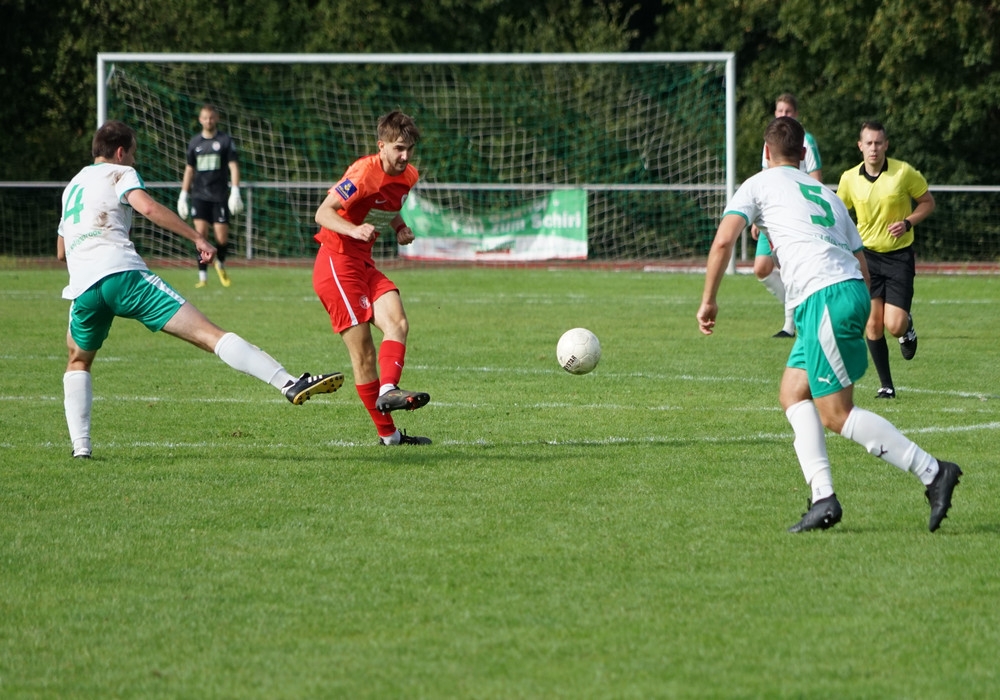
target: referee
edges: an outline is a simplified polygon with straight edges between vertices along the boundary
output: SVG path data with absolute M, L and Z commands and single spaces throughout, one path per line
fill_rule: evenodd
M 877 121 L 867 121 L 862 124 L 858 145 L 864 159 L 858 166 L 844 172 L 840 179 L 837 194 L 855 214 L 870 275 L 871 312 L 866 327 L 866 341 L 881 383 L 877 398 L 895 399 L 896 393 L 890 369 L 886 330 L 897 339 L 903 359 L 911 360 L 917 351 L 917 338 L 911 314 L 915 273 L 914 237 L 913 228 L 929 216 L 935 208 L 935 201 L 922 174 L 906 162 L 886 157 L 889 143 L 884 125 Z

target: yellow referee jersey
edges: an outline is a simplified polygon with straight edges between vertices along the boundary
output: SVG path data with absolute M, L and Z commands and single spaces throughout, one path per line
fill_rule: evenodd
M 866 176 L 863 162 L 857 167 L 842 173 L 838 187 L 837 194 L 847 207 L 854 210 L 857 221 L 857 226 L 865 248 L 882 253 L 903 249 L 913 244 L 914 236 L 913 228 L 898 238 L 893 238 L 888 232 L 889 224 L 902 220 L 912 213 L 914 200 L 928 192 L 928 185 L 921 173 L 905 162 L 887 157 L 885 166 L 879 177 L 872 183 Z

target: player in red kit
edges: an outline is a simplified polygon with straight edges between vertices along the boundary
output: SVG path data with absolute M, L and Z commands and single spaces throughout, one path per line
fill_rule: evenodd
M 375 265 L 372 255 L 374 242 L 387 226 L 394 232 L 399 245 L 409 245 L 415 236 L 400 215 L 403 203 L 418 179 L 418 171 L 409 162 L 420 134 L 412 118 L 398 110 L 381 117 L 378 123 L 378 153 L 358 159 L 331 189 L 316 212 L 315 221 L 321 228 L 315 238 L 321 245 L 314 264 L 313 287 L 330 316 L 333 331 L 341 335 L 350 353 L 357 392 L 375 424 L 382 445 L 430 444 L 430 438 L 407 435 L 396 428 L 390 413 L 396 410 L 414 410 L 427 404 L 430 398 L 427 393 L 406 391 L 398 387 L 403 367 L 409 326 L 398 289 Z M 384 336 L 377 353 L 370 325 L 379 329 Z

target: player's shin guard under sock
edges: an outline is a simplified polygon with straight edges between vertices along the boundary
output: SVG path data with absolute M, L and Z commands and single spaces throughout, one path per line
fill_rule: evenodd
M 226 260 L 229 250 L 230 244 L 228 241 L 225 243 L 220 243 L 216 245 L 216 258 L 220 264 L 224 264 Z
M 379 395 L 379 380 L 362 385 L 356 385 L 356 390 L 363 404 L 370 415 L 380 437 L 388 437 L 394 435 L 396 431 L 396 427 L 390 413 L 383 414 L 375 408 L 376 401 Z
M 378 359 L 381 387 L 379 392 L 383 394 L 385 390 L 398 387 L 403 369 L 406 348 L 404 344 L 394 340 L 384 340 L 379 347 Z
M 221 360 L 231 367 L 271 385 L 280 390 L 286 386 L 295 379 L 282 365 L 264 351 L 246 341 L 234 333 L 228 332 L 217 342 L 214 352 Z
M 74 454 L 84 453 L 89 454 L 91 450 L 91 411 L 93 398 L 91 373 L 87 371 L 77 370 L 64 373 L 64 407 L 68 429 L 74 450 Z
M 866 341 L 882 387 L 894 388 L 889 362 L 888 344 L 884 335 L 874 341 L 866 337 Z
M 805 480 L 810 486 L 814 503 L 834 494 L 831 470 L 826 448 L 824 427 L 814 403 L 806 399 L 787 408 L 786 415 L 795 435 L 794 446 Z
M 925 485 L 929 485 L 937 474 L 938 466 L 937 460 L 905 436 L 891 423 L 877 414 L 854 406 L 845 422 L 841 432 L 842 436 L 863 446 L 871 454 L 901 469 L 917 476 Z

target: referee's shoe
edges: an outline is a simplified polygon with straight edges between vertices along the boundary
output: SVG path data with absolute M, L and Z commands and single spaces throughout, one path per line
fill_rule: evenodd
M 901 354 L 905 360 L 910 360 L 914 357 L 917 350 L 917 335 L 913 326 L 912 316 L 908 314 L 909 324 L 906 333 L 899 339 Z

